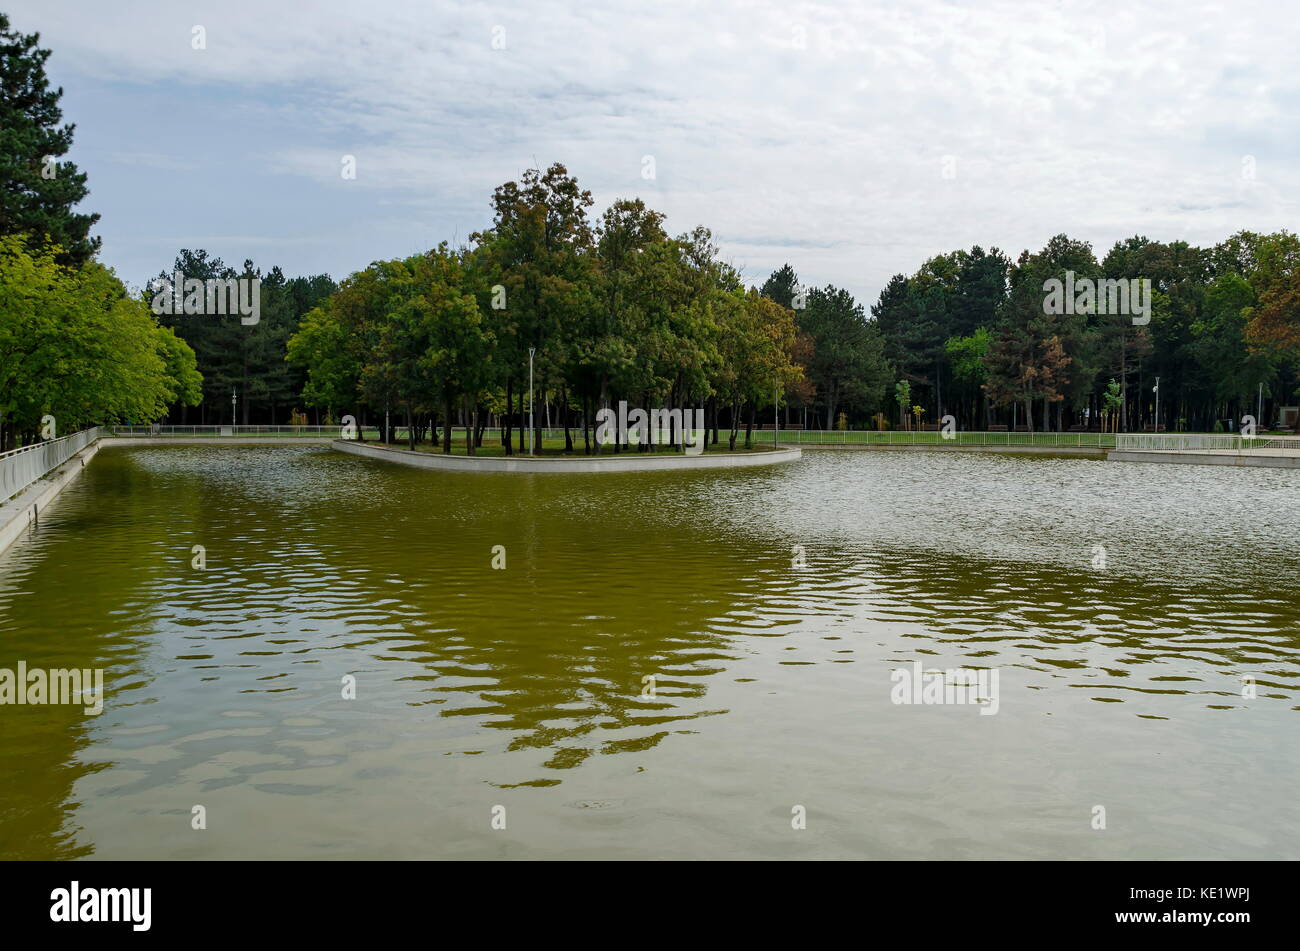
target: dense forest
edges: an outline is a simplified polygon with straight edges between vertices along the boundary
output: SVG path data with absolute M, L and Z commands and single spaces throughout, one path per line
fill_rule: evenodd
M 1209 250 L 1135 237 L 1118 243 L 1099 262 L 1088 244 L 1061 235 L 1013 262 L 996 248 L 954 252 L 928 259 L 915 274 L 894 276 L 868 313 L 843 288 L 803 288 L 790 264 L 747 291 L 704 229 L 669 238 L 660 215 L 636 200 L 617 202 L 594 224 L 564 211 L 584 205 L 573 178 L 558 165 L 501 187 L 494 228 L 475 236 L 475 246 L 375 264 L 337 286 L 326 276 L 286 279 L 276 267 L 263 277 L 263 321 L 251 329 L 234 318 L 164 318 L 196 351 L 204 377 L 202 406 L 172 413 L 175 422 L 229 422 L 232 391 L 240 394 L 239 422 L 287 423 L 294 408 L 306 409 L 313 423 L 351 413 L 375 424 L 385 412 L 424 431 L 450 418 L 458 425 L 519 425 L 531 345 L 539 418 L 580 430 L 597 408 L 624 399 L 635 405 L 706 406 L 712 428 L 747 429 L 753 419 L 770 424 L 778 387 L 783 426 L 877 428 L 931 426 L 950 413 L 962 429 L 989 428 L 1152 430 L 1159 379 L 1161 426 L 1169 431 L 1225 428 L 1262 404 L 1268 425 L 1279 407 L 1300 402 L 1296 335 L 1300 242 L 1295 235 L 1239 233 Z M 1080 278 L 1148 279 L 1152 288 L 1149 322 L 1136 325 L 1128 314 L 1045 314 L 1043 284 L 1068 272 Z M 237 275 L 204 252 L 182 251 L 173 268 L 201 278 Z M 445 294 L 465 297 L 459 312 Z M 246 261 L 240 277 L 260 274 Z
M 470 246 L 374 264 L 305 316 L 288 347 L 289 360 L 306 370 L 304 401 L 334 418 L 346 411 L 371 420 L 394 415 L 412 427 L 411 440 L 447 421 L 473 429 L 491 421 L 511 428 L 523 420 L 528 351 L 533 350 L 539 411 L 551 425 L 578 428 L 586 452 L 594 410 L 624 400 L 640 406 L 705 406 L 711 431 L 735 434 L 780 413 L 784 425 L 828 429 L 933 427 L 950 414 L 960 428 L 1208 430 L 1231 428 L 1243 414 L 1264 411 L 1263 426 L 1297 396 L 1297 359 L 1300 354 L 1300 239 L 1288 232 L 1263 235 L 1241 232 L 1208 249 L 1135 237 L 1115 244 L 1099 262 L 1089 244 L 1058 234 L 1040 251 L 1010 259 L 996 247 L 933 256 L 914 275 L 894 275 L 868 312 L 841 287 L 804 288 L 790 264 L 773 273 L 760 288 L 744 288 L 737 270 L 722 260 L 707 228 L 669 237 L 662 216 L 638 200 L 617 201 L 594 222 L 587 213 L 592 198 L 560 164 L 495 189 L 492 227 L 472 237 Z M 1105 300 L 1060 312 L 1046 304 L 1052 280 L 1097 281 L 1143 281 L 1150 290 L 1141 315 L 1106 308 Z
M 166 314 L 159 317 L 160 324 L 170 328 L 194 350 L 203 377 L 201 397 L 196 406 L 176 406 L 168 419 L 179 424 L 231 423 L 232 405 L 239 424 L 289 424 L 294 410 L 303 406 L 304 371 L 286 361 L 288 338 L 297 330 L 301 317 L 334 293 L 338 286 L 326 275 L 286 278 L 278 266 L 263 273 L 248 259 L 238 271 L 204 250 L 179 252 L 172 267 L 158 274 L 154 281 L 169 281 L 176 272 L 200 281 L 246 278 L 260 280 L 260 319 L 253 325 L 242 324 L 239 315 L 200 315 Z M 153 296 L 147 289 L 144 300 Z
M 1300 340 L 1300 239 L 1286 231 L 1273 234 L 1237 233 L 1210 249 L 1135 237 L 1116 243 L 1099 262 L 1088 243 L 1058 234 L 1038 253 L 1022 252 L 1014 262 L 997 250 L 973 249 L 930 258 L 913 276 L 895 275 L 871 310 L 891 364 L 928 420 L 951 412 L 965 429 L 984 429 L 993 421 L 1057 430 L 1086 424 L 1096 428 L 1103 415 L 1120 432 L 1155 427 L 1155 385 L 1159 379 L 1161 428 L 1211 431 L 1264 405 L 1263 424 L 1275 418 L 1277 406 L 1297 403 Z M 1045 284 L 1069 273 L 1077 279 L 1146 279 L 1151 287 L 1149 322 L 1137 324 L 1129 314 L 1049 314 L 1045 305 Z

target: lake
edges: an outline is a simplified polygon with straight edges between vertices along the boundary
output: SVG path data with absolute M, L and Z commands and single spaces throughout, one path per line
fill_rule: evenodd
M 103 667 L 108 697 L 98 717 L 71 706 L 0 706 L 0 855 L 6 858 L 1295 858 L 1299 854 L 1300 706 L 1300 472 L 956 452 L 806 450 L 799 463 L 739 470 L 560 475 L 438 473 L 342 455 L 325 448 L 105 448 L 0 563 L 0 667 Z M 922 666 L 998 671 L 997 714 L 966 704 L 894 704 L 892 671 Z M 201 804 L 207 828 L 191 828 Z

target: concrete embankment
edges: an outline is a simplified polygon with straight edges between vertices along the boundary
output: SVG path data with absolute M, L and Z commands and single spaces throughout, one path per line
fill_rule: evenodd
M 1300 469 L 1300 453 L 1290 452 L 1275 453 L 1253 452 L 1170 450 L 1111 450 L 1109 456 L 1110 461 L 1145 463 L 1183 464 Z
M 798 460 L 802 454 L 797 447 L 746 453 L 703 453 L 699 455 L 643 455 L 624 453 L 598 456 L 546 457 L 461 456 L 381 447 L 342 439 L 332 441 L 333 448 L 343 452 L 421 468 L 465 472 L 528 472 L 567 473 L 653 471 L 742 467 L 774 464 Z
M 12 498 L 0 505 L 0 553 L 39 521 L 39 516 L 67 485 L 77 477 L 103 444 L 104 440 L 100 439 L 85 447 L 62 464 L 25 488 Z
M 855 451 L 914 451 L 1000 453 L 1057 457 L 1077 457 L 1121 462 L 1207 465 L 1300 469 L 1300 449 L 1269 449 L 1245 451 L 1180 449 L 1170 450 L 1147 450 L 1065 446 L 1015 446 L 932 444 L 900 445 L 828 444 L 805 444 L 800 448 L 816 450 Z
M 928 451 L 951 452 L 1004 453 L 1046 456 L 1075 456 L 1084 458 L 1105 459 L 1110 450 L 1096 447 L 1054 446 L 999 446 L 938 444 L 933 443 L 912 445 L 822 444 L 803 444 L 799 448 L 811 450 L 862 451 Z

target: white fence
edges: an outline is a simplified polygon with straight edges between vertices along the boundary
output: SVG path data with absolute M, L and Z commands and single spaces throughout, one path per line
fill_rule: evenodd
M 935 446 L 1074 448 L 1112 448 L 1116 437 L 1112 434 L 1093 432 L 1051 432 L 953 431 L 947 435 L 937 430 L 914 431 L 832 430 L 782 430 L 776 434 L 781 443 L 798 445 Z M 754 430 L 754 441 L 760 444 L 774 442 L 773 429 Z
M 62 464 L 102 435 L 101 427 L 95 427 L 71 435 L 37 443 L 0 454 L 0 502 L 6 501 Z
M 343 431 L 342 425 L 321 426 L 317 425 L 233 425 L 144 425 L 140 426 L 115 426 L 111 428 L 111 435 L 118 436 L 315 436 L 340 438 Z M 379 427 L 367 426 L 362 428 L 366 435 L 378 435 Z
M 1245 437 L 1238 434 L 1120 434 L 1116 436 L 1115 448 L 1119 450 L 1186 451 L 1248 453 L 1252 452 L 1275 453 L 1282 451 L 1300 451 L 1300 437 L 1291 436 Z
M 339 425 L 219 425 L 165 425 L 113 426 L 105 435 L 146 437 L 151 436 L 242 436 L 316 436 L 328 438 L 343 438 L 343 427 Z M 377 440 L 382 428 L 373 424 L 356 427 L 366 440 Z M 562 428 L 538 428 L 545 439 L 562 439 L 564 432 Z M 404 442 L 408 437 L 408 426 L 395 424 L 391 427 L 396 439 Z M 500 439 L 500 427 L 484 427 L 484 438 Z M 570 432 L 575 441 L 581 441 L 581 428 L 571 428 Z M 466 427 L 452 426 L 453 432 L 463 439 Z M 513 439 L 518 439 L 519 430 L 516 426 L 512 432 Z M 440 434 L 442 427 L 436 427 Z

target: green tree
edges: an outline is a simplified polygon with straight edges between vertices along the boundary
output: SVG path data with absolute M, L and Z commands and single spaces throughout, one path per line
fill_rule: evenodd
M 527 385 L 528 348 L 536 349 L 534 365 L 538 391 L 544 393 L 552 385 L 564 386 L 562 370 L 572 349 L 574 328 L 585 327 L 588 309 L 593 306 L 590 258 L 596 239 L 586 213 L 593 200 L 561 163 L 553 163 L 545 172 L 529 168 L 518 182 L 506 182 L 493 192 L 493 228 L 470 237 L 489 257 L 496 282 L 504 289 L 510 324 L 501 338 L 502 371 L 510 389 L 519 388 L 522 414 L 522 389 Z M 541 450 L 541 427 L 535 434 L 535 452 Z
M 987 380 L 986 360 L 992 336 L 986 327 L 979 327 L 969 336 L 952 336 L 945 342 L 945 353 L 952 370 L 953 377 L 967 406 L 968 412 L 964 414 L 968 423 L 973 423 L 979 416 L 973 402 L 982 398 L 986 408 L 983 418 L 987 420 L 987 396 L 982 388 Z
M 59 104 L 63 89 L 51 89 L 44 67 L 51 51 L 39 48 L 39 34 L 23 34 L 11 29 L 8 17 L 0 12 L 0 235 L 27 234 L 60 250 L 60 262 L 79 265 L 89 260 L 99 248 L 100 238 L 89 238 L 89 231 L 100 215 L 74 213 L 73 208 L 87 196 L 86 175 L 72 162 L 60 160 L 70 149 L 75 125 L 60 125 L 63 116 Z
M 906 428 L 907 418 L 907 408 L 911 403 L 911 388 L 910 381 L 906 380 L 900 380 L 895 383 L 894 398 L 899 408 L 900 427 Z
M 58 430 L 67 433 L 90 424 L 145 423 L 164 417 L 173 401 L 194 402 L 201 385 L 192 350 L 167 328 L 162 328 L 142 301 L 130 297 L 113 272 L 92 260 L 76 267 L 63 263 L 59 248 L 40 245 L 32 248 L 24 236 L 0 236 L 0 443 L 12 449 L 22 434 L 32 439 L 44 414 L 54 416 Z
M 813 356 L 804 371 L 815 386 L 818 399 L 825 408 L 825 429 L 833 428 L 836 410 L 842 408 L 869 413 L 877 409 L 884 397 L 884 392 L 892 373 L 884 351 L 884 342 L 876 324 L 867 320 L 862 307 L 847 291 L 830 285 L 808 291 L 806 309 L 798 314 L 799 329 L 808 334 L 813 344 Z

